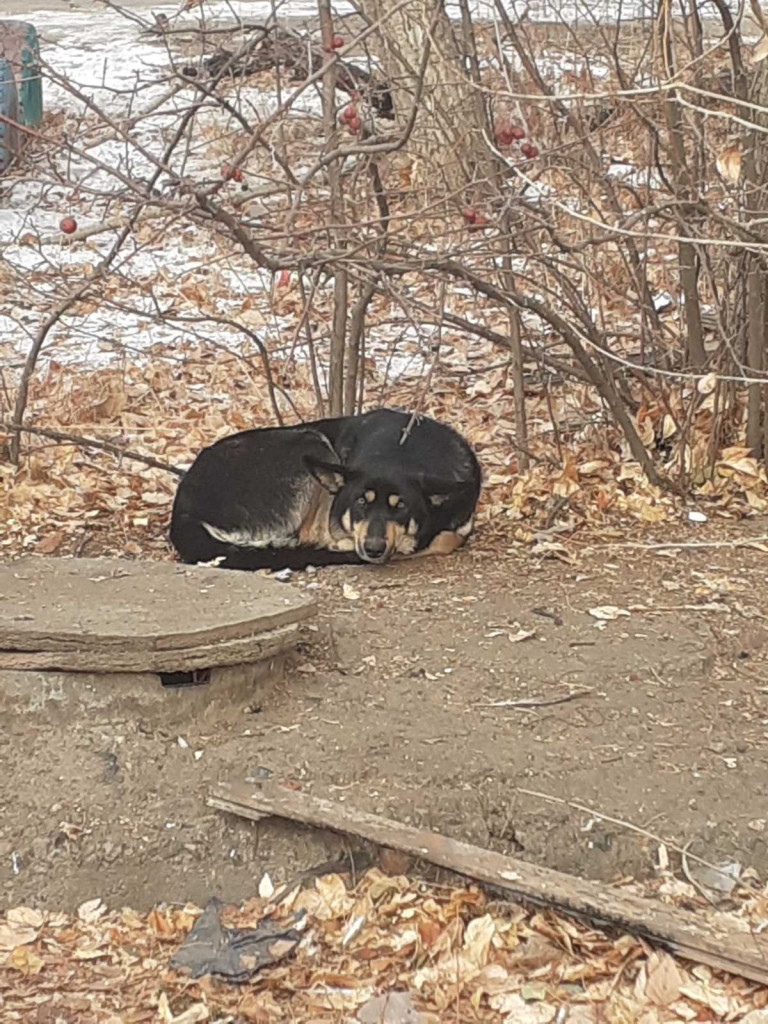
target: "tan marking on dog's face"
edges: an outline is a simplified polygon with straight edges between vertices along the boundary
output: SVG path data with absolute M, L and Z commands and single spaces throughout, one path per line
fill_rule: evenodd
M 401 501 L 400 495 L 393 493 L 388 496 L 388 503 L 391 508 L 397 508 Z
M 411 537 L 415 537 L 418 532 L 418 524 L 416 520 L 412 518 L 409 521 L 407 529 L 407 534 Z
M 387 546 L 387 557 L 394 553 L 397 549 L 398 542 L 404 534 L 404 528 L 395 522 L 389 521 L 386 525 L 385 537 Z
M 375 491 L 371 490 L 366 490 L 364 494 L 365 499 L 368 504 L 374 503 L 376 499 L 376 495 Z
M 359 557 L 365 558 L 364 546 L 368 530 L 368 524 L 365 519 L 354 524 L 352 531 L 354 542 L 354 548 Z
M 341 524 L 343 528 L 348 534 L 352 533 L 352 528 L 351 509 L 346 509 L 341 517 Z

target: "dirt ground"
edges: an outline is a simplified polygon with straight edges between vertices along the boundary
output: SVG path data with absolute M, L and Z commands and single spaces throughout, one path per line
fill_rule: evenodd
M 220 780 L 266 778 L 580 875 L 602 878 L 653 873 L 658 843 L 577 810 L 520 792 L 525 789 L 583 804 L 676 842 L 709 859 L 732 857 L 768 875 L 765 811 L 768 685 L 765 681 L 766 554 L 757 548 L 684 548 L 673 554 L 649 548 L 567 546 L 572 563 L 540 558 L 517 546 L 502 554 L 484 549 L 483 541 L 456 556 L 383 568 L 334 568 L 295 576 L 285 585 L 312 589 L 319 601 L 320 616 L 285 673 L 228 706 L 184 714 L 184 695 L 175 693 L 175 716 L 165 718 L 161 703 L 145 714 L 47 720 L 38 715 L 12 714 L 0 734 L 0 876 L 4 904 L 70 908 L 97 895 L 110 904 L 147 908 L 157 901 L 203 901 L 213 893 L 232 900 L 251 896 L 264 870 L 276 880 L 359 849 L 338 837 L 273 823 L 250 824 L 206 809 L 203 795 Z M 755 522 L 730 529 L 731 539 L 768 534 L 768 524 Z M 706 527 L 680 532 L 690 544 L 724 536 Z M 607 622 L 588 613 L 607 605 L 629 612 Z M 535 707 L 493 705 L 525 700 L 541 702 Z

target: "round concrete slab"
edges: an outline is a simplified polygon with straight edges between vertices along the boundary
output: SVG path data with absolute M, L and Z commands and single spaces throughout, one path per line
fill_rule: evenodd
M 0 566 L 0 668 L 59 668 L 99 671 L 161 671 L 255 661 L 293 645 L 297 624 L 315 613 L 313 600 L 273 580 L 257 575 L 167 563 L 126 561 L 117 559 L 66 559 L 29 557 Z

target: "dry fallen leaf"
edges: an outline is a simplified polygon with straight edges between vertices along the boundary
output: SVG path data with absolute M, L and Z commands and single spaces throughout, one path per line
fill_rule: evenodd
M 718 171 L 726 180 L 734 184 L 738 182 L 741 171 L 741 149 L 737 146 L 730 146 L 725 148 L 718 154 L 716 162 Z
M 521 628 L 512 634 L 508 634 L 508 640 L 512 643 L 517 643 L 536 637 L 536 630 L 525 630 Z
M 489 913 L 482 917 L 473 919 L 466 928 L 463 950 L 471 963 L 478 968 L 483 967 L 487 962 L 491 943 L 496 933 L 496 927 L 494 919 Z
M 359 1010 L 356 1019 L 361 1024 L 421 1024 L 424 1020 L 423 1015 L 416 1011 L 408 993 L 394 991 L 370 998 Z
M 6 920 L 8 924 L 15 928 L 29 928 L 38 929 L 43 926 L 45 919 L 45 915 L 38 910 L 25 906 L 18 906 L 8 910 L 6 916 Z
M 263 899 L 271 899 L 275 892 L 275 888 L 269 874 L 265 873 L 259 882 L 258 891 L 259 896 Z
M 105 914 L 106 908 L 100 898 L 95 898 L 84 902 L 78 908 L 78 916 L 80 920 L 86 923 L 93 923 Z
M 44 555 L 48 555 L 52 554 L 58 550 L 65 538 L 65 534 L 63 530 L 59 529 L 48 534 L 39 541 L 35 546 L 35 551 L 40 554 Z
M 170 1008 L 170 1004 L 166 992 L 161 992 L 158 1000 L 157 1009 L 161 1024 L 200 1024 L 210 1019 L 210 1012 L 204 1004 L 198 1003 L 188 1007 L 178 1015 L 174 1015 Z
M 768 35 L 763 35 L 751 50 L 750 56 L 753 63 L 761 62 L 768 54 Z
M 162 939 L 167 940 L 174 938 L 176 931 L 168 915 L 155 907 L 148 916 L 148 924 L 153 934 Z
M 597 619 L 603 621 L 614 621 L 622 617 L 630 617 L 630 612 L 617 606 L 605 605 L 589 609 L 588 614 Z
M 339 875 L 332 874 L 316 879 L 314 894 L 309 890 L 306 895 L 315 895 L 319 897 L 320 903 L 316 905 L 316 911 L 321 918 L 328 919 L 347 912 L 353 903 L 352 897 L 348 893 L 343 880 Z M 302 902 L 300 896 L 297 906 Z
M 20 946 L 34 942 L 39 933 L 38 929 L 34 927 L 14 927 L 0 922 L 0 950 L 13 950 Z
M 17 971 L 26 976 L 33 976 L 39 974 L 44 965 L 44 962 L 31 946 L 26 945 L 19 946 L 12 950 L 8 957 L 8 964 Z
M 665 952 L 652 951 L 649 955 L 646 970 L 645 995 L 654 1003 L 660 1006 L 667 1006 L 679 998 L 681 986 L 685 980 L 673 958 Z
M 717 383 L 717 375 L 713 372 L 712 372 L 700 378 L 697 382 L 697 389 L 700 394 L 705 395 L 709 395 L 715 390 Z
M 674 436 L 677 432 L 677 425 L 673 417 L 669 414 L 665 414 L 662 423 L 662 437 L 664 440 L 668 440 Z
M 555 1019 L 557 1012 L 556 1007 L 541 1002 L 527 1003 L 519 993 L 508 993 L 496 996 L 491 996 L 489 1000 L 491 1007 L 499 1013 L 505 1014 L 504 1024 L 549 1024 Z
M 689 981 L 682 985 L 679 992 L 690 1000 L 708 1007 L 722 1019 L 730 1012 L 730 1000 L 725 992 L 719 991 L 709 984 L 703 984 Z

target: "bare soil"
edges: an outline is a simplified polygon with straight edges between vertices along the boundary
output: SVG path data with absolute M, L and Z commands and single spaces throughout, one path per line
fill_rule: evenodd
M 204 793 L 220 779 L 271 779 L 573 873 L 605 879 L 653 872 L 658 842 L 582 811 L 522 793 L 523 788 L 578 803 L 638 826 L 711 859 L 733 857 L 768 874 L 765 814 L 768 700 L 766 680 L 766 554 L 754 548 L 687 548 L 672 557 L 652 549 L 570 547 L 572 563 L 534 557 L 525 550 L 487 551 L 481 543 L 455 556 L 376 569 L 334 568 L 295 576 L 285 586 L 314 591 L 322 612 L 286 672 L 229 704 L 200 708 L 199 693 L 184 715 L 184 694 L 173 694 L 175 714 L 165 716 L 161 701 L 145 714 L 77 715 L 58 721 L 21 714 L 9 716 L 0 735 L 0 879 L 4 903 L 69 908 L 90 897 L 144 909 L 157 901 L 203 901 L 214 892 L 234 901 L 251 896 L 264 870 L 276 880 L 352 852 L 345 839 L 283 824 L 243 822 L 206 809 Z M 601 625 L 588 611 L 606 605 L 630 612 Z M 731 537 L 768 533 L 765 523 L 733 528 Z M 494 705 L 524 700 L 542 702 L 536 707 Z M 716 536 L 707 526 L 688 542 Z

